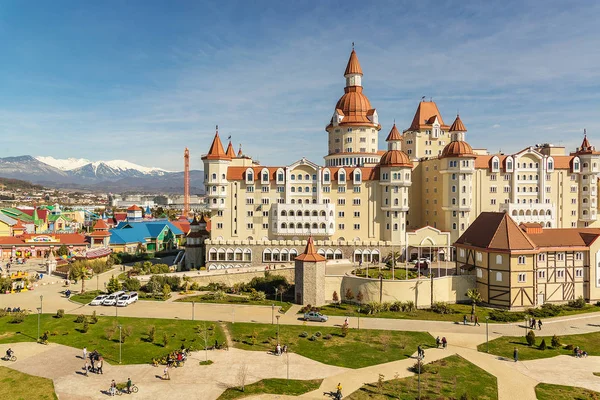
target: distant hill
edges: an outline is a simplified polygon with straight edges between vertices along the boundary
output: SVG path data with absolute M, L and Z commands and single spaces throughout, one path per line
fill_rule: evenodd
M 30 182 L 17 179 L 0 177 L 0 187 L 4 187 L 5 189 L 12 190 L 16 189 L 27 190 L 40 190 L 44 188 L 43 186 L 34 184 Z

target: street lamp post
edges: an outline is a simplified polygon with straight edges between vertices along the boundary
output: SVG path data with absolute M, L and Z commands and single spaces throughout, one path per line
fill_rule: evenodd
M 120 325 L 118 326 L 119 330 L 119 364 L 121 364 L 122 358 L 122 326 Z
M 417 357 L 418 363 L 418 399 L 420 400 L 421 398 L 421 387 L 420 383 L 421 367 L 421 361 L 422 359 L 420 355 Z
M 274 314 L 275 304 L 272 304 L 272 319 L 271 324 L 274 324 Z
M 358 325 L 357 329 L 360 330 L 360 308 L 359 306 L 357 311 L 358 313 Z
M 279 323 L 280 315 L 278 315 L 276 316 L 277 322 L 277 341 L 278 345 L 280 343 L 279 338 Z
M 97 279 L 97 291 L 99 291 L 99 274 L 96 275 Z
M 40 313 L 44 312 L 43 311 L 43 295 L 40 295 Z
M 37 335 L 38 343 L 40 340 L 40 324 L 41 308 L 37 308 L 38 314 L 38 324 Z
M 287 384 L 289 384 L 289 350 L 290 352 L 289 347 L 288 345 L 286 353 L 287 370 Z
M 194 321 L 195 317 L 195 301 L 192 301 L 192 321 Z
M 525 320 L 524 324 L 525 326 L 525 336 L 527 336 L 528 330 L 528 325 L 529 317 L 526 317 Z
M 486 352 L 489 353 L 489 341 L 488 328 L 488 324 L 489 316 L 485 316 L 486 324 Z

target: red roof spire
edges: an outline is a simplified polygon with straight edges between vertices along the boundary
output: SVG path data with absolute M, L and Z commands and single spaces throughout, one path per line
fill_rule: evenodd
M 402 137 L 396 126 L 395 121 L 394 124 L 387 138 L 386 137 L 386 141 L 391 141 L 402 140 Z
M 239 148 L 237 155 L 237 158 L 241 158 L 243 155 L 242 150 L 242 146 L 240 143 Z
M 201 158 L 204 159 L 229 159 L 224 150 L 219 136 L 218 129 L 218 124 L 216 127 L 216 133 L 209 151 L 207 155 Z
M 357 56 L 353 46 L 353 48 L 345 71 L 344 76 L 351 74 L 356 74 L 363 75 L 363 73 Z
M 451 132 L 456 132 L 454 131 L 461 132 L 466 132 L 467 130 L 462 121 L 460 118 L 459 114 L 457 114 L 455 121 L 454 121 L 449 130 Z
M 581 146 L 581 150 L 587 150 L 591 148 L 591 144 L 589 142 L 587 138 L 587 133 L 585 128 L 584 131 L 584 138 Z
M 307 241 L 307 245 L 304 252 L 295 258 L 297 260 L 309 262 L 319 262 L 327 260 L 321 255 L 316 252 L 314 245 L 312 236 L 310 236 Z
M 235 152 L 233 148 L 231 140 L 230 140 L 226 151 L 226 155 L 231 158 L 235 158 L 236 157 Z

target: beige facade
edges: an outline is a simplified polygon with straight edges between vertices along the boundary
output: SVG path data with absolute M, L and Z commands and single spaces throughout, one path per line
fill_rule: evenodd
M 484 150 L 473 150 L 466 141 L 467 130 L 458 115 L 450 127 L 445 123 L 438 107 L 433 101 L 421 101 L 409 127 L 400 134 L 394 125 L 387 139 L 387 152 L 380 151 L 378 134 L 381 128 L 378 115 L 363 92 L 363 75 L 354 50 L 344 74 L 346 86 L 326 130 L 328 136 L 324 166 L 306 159 L 279 166 L 263 166 L 242 153 L 225 152 L 217 132 L 208 154 L 203 157 L 206 189 L 210 212 L 211 227 L 210 238 L 205 242 L 206 266 L 212 269 L 275 262 L 291 263 L 309 237 L 347 257 L 357 245 L 384 248 L 388 252 L 393 246 L 407 258 L 407 234 L 427 226 L 449 233 L 451 242 L 456 241 L 482 212 L 506 212 L 518 223 L 539 223 L 552 228 L 579 228 L 600 226 L 597 220 L 598 194 L 597 176 L 600 171 L 600 154 L 585 140 L 575 152 L 566 155 L 565 149 L 547 144 L 531 146 L 513 154 L 491 154 Z M 267 250 L 288 253 L 285 259 L 266 259 L 263 252 Z M 219 251 L 242 251 L 242 260 L 219 255 Z M 446 247 L 447 243 L 434 242 L 433 247 Z

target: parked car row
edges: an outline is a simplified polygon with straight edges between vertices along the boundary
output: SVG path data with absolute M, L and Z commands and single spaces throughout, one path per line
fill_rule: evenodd
M 92 306 L 97 306 L 101 305 L 108 306 L 117 306 L 124 307 L 137 301 L 138 299 L 138 292 L 131 292 L 119 291 L 108 295 L 100 295 L 93 299 L 89 304 Z

